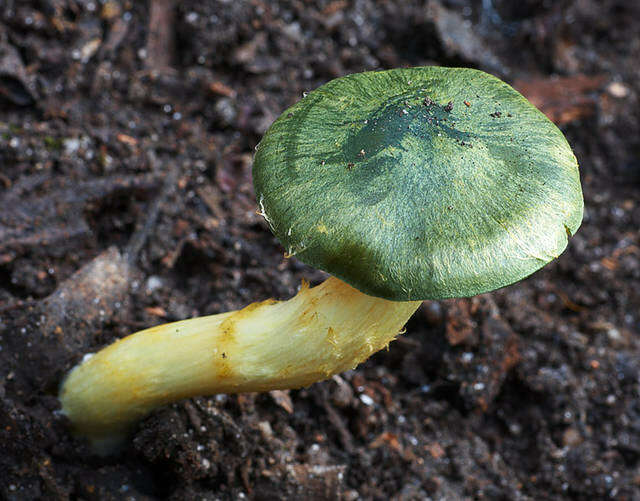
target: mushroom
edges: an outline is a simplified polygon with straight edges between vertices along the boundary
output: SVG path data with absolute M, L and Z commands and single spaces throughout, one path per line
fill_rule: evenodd
M 423 299 L 466 297 L 500 288 L 525 278 L 558 256 L 582 221 L 583 202 L 576 159 L 560 130 L 509 85 L 490 75 L 473 69 L 425 67 L 355 74 L 336 79 L 311 92 L 274 121 L 257 148 L 253 171 L 258 210 L 286 249 L 286 254 L 334 275 L 312 289 L 304 283 L 296 297 L 284 302 L 269 300 L 249 305 L 241 310 L 157 326 L 119 340 L 76 366 L 64 380 L 60 395 L 63 411 L 78 432 L 103 449 L 123 437 L 134 422 L 158 406 L 191 396 L 299 388 L 353 367 L 393 341 Z

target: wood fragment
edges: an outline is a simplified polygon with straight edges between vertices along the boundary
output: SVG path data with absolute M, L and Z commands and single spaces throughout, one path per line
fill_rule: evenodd
M 175 42 L 174 28 L 175 22 L 175 7 L 174 0 L 150 0 L 150 11 L 148 27 L 148 36 L 146 46 L 146 55 L 145 64 L 147 69 L 161 72 L 170 68 L 174 52 Z
M 209 90 L 214 94 L 215 94 L 227 97 L 235 98 L 237 95 L 236 91 L 223 83 L 219 81 L 214 81 L 209 84 Z
M 35 175 L 23 179 L 13 185 L 5 192 L 0 194 L 0 254 L 20 255 L 35 247 L 73 248 L 77 243 L 91 234 L 91 230 L 85 218 L 86 207 L 90 203 L 95 203 L 117 192 L 131 192 L 135 190 L 149 190 L 158 184 L 154 175 L 102 177 L 79 182 L 73 180 L 43 175 Z
M 519 91 L 547 116 L 550 120 L 559 125 L 570 123 L 593 115 L 596 109 L 598 97 L 609 77 L 602 75 L 589 76 L 584 75 L 574 75 L 576 76 L 564 77 L 536 78 L 524 80 L 516 80 L 513 85 Z

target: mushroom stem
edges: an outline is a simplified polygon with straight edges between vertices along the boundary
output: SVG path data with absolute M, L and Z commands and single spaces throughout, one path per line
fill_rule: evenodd
M 420 301 L 396 302 L 366 295 L 332 276 L 319 286 L 310 289 L 305 282 L 297 295 L 288 301 L 269 300 L 251 304 L 241 310 L 161 325 L 138 332 L 114 343 L 74 368 L 63 383 L 60 395 L 63 413 L 70 419 L 76 432 L 89 438 L 96 447 L 104 449 L 124 436 L 132 424 L 158 406 L 193 396 L 221 393 L 252 392 L 303 387 L 354 367 L 393 340 L 419 305 Z

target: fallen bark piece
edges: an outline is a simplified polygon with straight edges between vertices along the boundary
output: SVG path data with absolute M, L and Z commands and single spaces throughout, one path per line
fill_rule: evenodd
M 0 193 L 0 255 L 8 255 L 6 262 L 34 247 L 62 246 L 66 249 L 72 248 L 90 235 L 91 231 L 85 219 L 85 210 L 88 203 L 99 201 L 116 192 L 132 192 L 136 190 L 149 190 L 157 185 L 157 179 L 151 175 L 117 176 L 89 180 L 78 183 L 65 179 L 49 178 L 42 176 L 33 176 L 16 184 L 5 193 Z
M 174 0 L 152 0 L 150 3 L 150 11 L 148 29 L 148 36 L 146 46 L 146 54 L 145 65 L 148 69 L 158 71 L 163 71 L 170 68 L 174 49 L 174 43 L 175 7 Z
M 550 120 L 559 125 L 570 123 L 593 115 L 596 109 L 599 93 L 608 78 L 603 75 L 590 76 L 584 75 L 576 75 L 568 77 L 537 78 L 525 80 L 519 79 L 514 82 L 514 87 L 518 90 L 547 116 Z

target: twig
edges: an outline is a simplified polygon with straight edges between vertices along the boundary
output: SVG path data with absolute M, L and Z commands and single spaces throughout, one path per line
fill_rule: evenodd
M 160 71 L 170 68 L 174 47 L 174 33 L 173 29 L 174 25 L 175 9 L 174 0 L 150 0 L 149 8 L 150 14 L 149 13 L 148 36 L 146 46 L 147 57 L 146 58 L 146 67 L 150 70 L 155 70 Z

